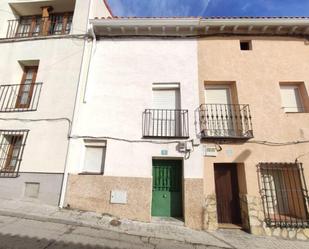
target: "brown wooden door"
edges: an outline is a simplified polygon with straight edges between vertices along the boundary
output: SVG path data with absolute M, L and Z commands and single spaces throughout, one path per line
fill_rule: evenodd
M 218 222 L 222 223 L 241 224 L 240 203 L 239 200 L 239 192 L 237 174 L 237 164 L 215 164 L 214 168 L 215 174 L 215 183 L 217 206 Z

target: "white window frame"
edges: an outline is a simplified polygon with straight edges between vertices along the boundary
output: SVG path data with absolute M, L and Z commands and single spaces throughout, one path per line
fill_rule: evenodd
M 300 88 L 298 85 L 290 84 L 280 84 L 280 89 L 281 103 L 281 107 L 285 113 L 301 113 L 305 112 L 304 104 L 303 101 Z M 288 107 L 290 106 L 284 106 L 284 100 L 282 94 L 282 89 L 289 89 L 287 88 L 297 89 L 300 106 Z M 295 111 L 291 110 L 286 110 L 289 109 L 295 109 Z
M 103 175 L 104 173 L 105 165 L 107 141 L 103 140 L 93 139 L 85 139 L 84 142 L 84 152 L 83 161 L 80 174 L 89 175 Z M 101 168 L 101 170 L 97 172 L 87 171 L 86 167 L 85 169 L 86 163 L 86 158 L 87 148 L 98 148 L 102 149 Z

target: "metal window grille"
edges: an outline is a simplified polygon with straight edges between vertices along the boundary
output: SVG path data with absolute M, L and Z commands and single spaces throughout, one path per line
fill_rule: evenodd
M 22 160 L 23 153 L 27 138 L 29 130 L 0 130 L 0 177 L 17 177 L 20 169 L 20 164 Z
M 251 119 L 251 115 L 249 105 L 245 104 L 202 104 L 195 112 L 195 119 L 198 126 L 199 131 L 202 138 L 241 138 L 248 139 L 253 137 L 253 132 Z
M 0 85 L 0 112 L 14 112 L 29 111 L 33 111 L 37 110 L 38 105 L 42 87 L 42 83 L 33 83 L 35 84 L 29 83 L 31 84 L 22 84 L 4 85 Z M 23 99 L 24 102 L 26 99 L 26 104 L 21 105 Z
M 285 228 L 283 227 L 302 228 L 309 227 L 308 202 L 308 192 L 304 176 L 303 168 L 301 163 L 260 163 L 258 166 L 259 186 L 263 204 L 266 226 Z
M 189 129 L 188 110 L 164 109 L 146 109 L 143 113 L 143 137 L 156 137 L 173 138 L 177 137 L 180 138 L 189 138 Z

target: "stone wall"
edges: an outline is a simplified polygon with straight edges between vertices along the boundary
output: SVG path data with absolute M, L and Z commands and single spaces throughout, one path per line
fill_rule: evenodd
M 250 227 L 249 212 L 248 206 L 247 199 L 246 195 L 242 194 L 240 194 L 240 201 L 241 217 L 243 229 L 247 231 L 250 231 Z
M 276 237 L 280 237 L 286 239 L 309 240 L 309 228 L 304 229 L 300 228 L 273 228 L 268 227 L 264 221 L 264 214 L 261 197 L 259 197 L 240 194 L 240 198 L 241 216 L 243 224 L 243 229 L 255 235 L 272 236 Z M 218 227 L 217 215 L 216 202 L 216 198 L 215 194 L 207 196 L 205 200 L 204 209 L 204 229 L 209 231 L 216 230 Z
M 208 195 L 205 200 L 204 211 L 204 230 L 207 230 L 212 231 L 217 229 L 218 227 L 217 211 L 216 204 L 216 195 L 214 194 L 210 195 Z
M 255 235 L 263 235 L 279 237 L 286 239 L 309 240 L 309 228 L 305 229 L 299 228 L 278 228 L 268 227 L 264 221 L 264 214 L 261 197 L 259 197 L 244 195 L 246 196 L 242 196 L 242 200 L 247 203 L 248 207 L 248 213 L 250 225 L 250 232 Z

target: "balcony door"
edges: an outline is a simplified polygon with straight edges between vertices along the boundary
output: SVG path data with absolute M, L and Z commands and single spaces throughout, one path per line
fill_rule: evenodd
M 16 106 L 16 108 L 28 108 L 30 105 L 33 93 L 35 83 L 38 69 L 38 66 L 25 66 L 24 68 L 24 72 L 22 78 L 22 79 L 17 97 Z
M 205 115 L 206 121 L 205 126 L 207 127 L 202 127 L 205 132 L 207 136 L 217 137 L 234 136 L 235 132 L 233 120 L 233 110 L 232 103 L 231 90 L 229 86 L 205 86 Z
M 180 97 L 179 84 L 170 84 L 166 85 L 162 84 L 158 84 L 153 88 L 152 103 L 152 107 L 154 111 L 152 113 L 152 125 L 161 136 L 170 137 L 180 136 L 181 130 L 181 124 Z

